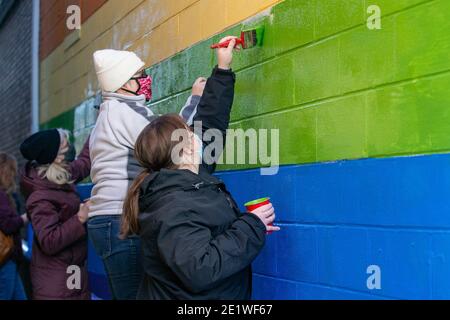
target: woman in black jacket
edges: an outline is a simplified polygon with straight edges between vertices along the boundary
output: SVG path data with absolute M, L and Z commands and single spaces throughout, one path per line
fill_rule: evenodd
M 140 236 L 143 259 L 144 276 L 138 294 L 138 299 L 251 299 L 251 264 L 263 247 L 267 231 L 279 231 L 278 227 L 269 226 L 275 219 L 274 209 L 270 204 L 251 213 L 241 213 L 222 181 L 211 175 L 215 166 L 200 165 L 202 156 L 202 142 L 178 115 L 165 115 L 155 120 L 144 129 L 136 142 L 135 151 L 136 158 L 145 169 L 131 186 L 125 203 L 122 230 L 122 237 L 134 232 Z M 229 49 L 218 49 L 219 64 L 207 82 L 195 121 L 202 121 L 203 130 L 218 129 L 224 135 L 227 127 L 234 93 L 234 75 L 229 67 L 231 60 L 234 41 L 231 41 Z M 184 131 L 185 135 L 181 142 L 172 136 L 175 131 Z M 180 142 L 182 147 L 179 154 Z

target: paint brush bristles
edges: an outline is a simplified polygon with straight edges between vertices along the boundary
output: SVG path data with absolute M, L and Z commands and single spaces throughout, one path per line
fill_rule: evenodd
M 257 39 L 256 30 L 250 30 L 248 31 L 243 31 L 241 37 L 244 40 L 242 44 L 242 48 L 244 49 L 248 49 L 253 47 L 256 46 L 257 42 Z
M 264 27 L 260 26 L 253 29 L 246 30 L 242 31 L 241 37 L 243 40 L 243 46 L 242 44 L 243 49 L 247 49 L 252 48 L 256 46 L 261 46 L 262 44 L 263 37 L 264 31 Z
M 260 26 L 253 29 L 243 30 L 241 34 L 240 38 L 236 38 L 236 47 L 240 46 L 244 49 L 249 49 L 257 46 L 261 46 L 263 41 L 264 30 L 264 26 Z M 229 40 L 222 43 L 214 44 L 210 47 L 213 49 L 222 48 L 227 48 L 231 40 Z

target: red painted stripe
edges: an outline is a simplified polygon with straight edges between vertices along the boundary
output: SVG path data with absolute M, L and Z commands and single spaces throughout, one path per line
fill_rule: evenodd
M 69 5 L 78 5 L 81 9 L 81 18 L 83 23 L 91 16 L 102 6 L 108 1 L 106 0 L 41 0 L 40 15 L 41 24 L 40 28 L 40 60 L 42 61 L 62 43 L 67 35 L 72 31 L 68 30 L 66 26 L 66 19 L 67 17 L 66 10 Z

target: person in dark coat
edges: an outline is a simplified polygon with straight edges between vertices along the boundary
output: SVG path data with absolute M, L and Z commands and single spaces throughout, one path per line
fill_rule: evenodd
M 31 267 L 31 278 L 33 290 L 33 300 L 90 300 L 90 294 L 88 284 L 87 257 L 87 234 L 85 225 L 88 213 L 88 204 L 81 204 L 80 198 L 76 191 L 75 184 L 81 181 L 89 175 L 91 165 L 89 155 L 89 138 L 85 144 L 78 158 L 73 161 L 73 150 L 68 141 L 68 133 L 60 129 L 54 129 L 39 132 L 26 139 L 21 146 L 21 151 L 24 157 L 29 160 L 21 174 L 21 190 L 26 199 L 26 210 L 32 224 L 34 232 Z
M 13 248 L 7 259 L 0 267 L 0 300 L 26 300 L 26 296 L 22 280 L 19 274 L 18 269 L 23 260 L 23 256 L 20 233 L 21 228 L 28 222 L 26 215 L 18 216 L 13 195 L 15 188 L 15 180 L 17 176 L 17 164 L 15 159 L 11 156 L 5 153 L 0 153 L 0 231 L 7 236 L 12 236 L 14 244 Z
M 122 229 L 122 236 L 135 233 L 140 237 L 144 272 L 137 298 L 156 300 L 179 299 L 184 300 L 199 299 L 242 300 L 251 298 L 252 277 L 251 264 L 265 244 L 266 231 L 279 231 L 278 227 L 270 226 L 276 217 L 272 205 L 263 206 L 252 213 L 242 213 L 222 181 L 212 176 L 215 166 L 204 164 L 202 148 L 204 143 L 178 115 L 165 115 L 151 122 L 139 136 L 135 148 L 135 157 L 145 169 L 132 184 L 125 202 Z M 195 121 L 202 121 L 203 129 L 217 129 L 224 135 L 229 123 L 229 116 L 233 100 L 235 76 L 230 67 L 234 40 L 229 48 L 218 51 L 219 64 L 207 82 L 198 110 L 208 110 L 204 114 L 199 111 Z M 173 137 L 174 132 L 185 132 L 181 142 Z

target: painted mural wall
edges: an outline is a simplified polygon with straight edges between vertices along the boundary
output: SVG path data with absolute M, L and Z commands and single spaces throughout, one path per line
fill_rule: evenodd
M 134 50 L 147 61 L 154 83 L 154 97 L 149 107 L 158 113 L 177 112 L 182 106 L 196 77 L 209 75 L 214 63 L 214 54 L 208 47 L 226 34 L 239 34 L 244 27 L 265 26 L 264 46 L 236 54 L 233 68 L 237 73 L 236 94 L 233 108 L 231 128 L 279 129 L 281 169 L 277 175 L 261 176 L 258 168 L 261 164 L 220 166 L 218 174 L 227 184 L 240 203 L 263 196 L 270 196 L 276 208 L 281 232 L 268 237 L 266 248 L 254 264 L 254 299 L 335 299 L 450 298 L 450 153 L 450 19 L 450 0 L 300 0 L 268 1 L 262 0 L 120 1 L 108 0 L 83 23 L 80 39 L 66 49 L 63 42 L 41 61 L 41 124 L 43 128 L 62 126 L 73 130 L 76 144 L 80 147 L 95 122 L 94 96 L 98 89 L 91 59 L 94 50 L 107 47 Z M 382 15 L 380 31 L 367 28 L 368 7 L 373 4 L 379 5 Z M 381 270 L 381 289 L 371 289 L 367 287 L 368 268 L 375 265 Z M 92 276 L 100 283 L 102 270 L 91 261 Z

